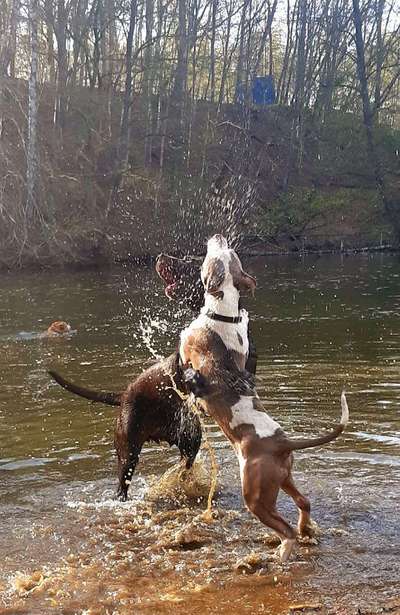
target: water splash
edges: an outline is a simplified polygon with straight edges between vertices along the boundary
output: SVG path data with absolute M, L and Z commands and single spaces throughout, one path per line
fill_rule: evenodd
M 171 467 L 160 477 L 155 477 L 149 487 L 146 497 L 152 500 L 167 500 L 175 502 L 184 502 L 188 500 L 194 500 L 198 502 L 204 499 L 207 499 L 213 486 L 213 477 L 209 463 L 207 463 L 203 455 L 199 454 L 191 469 L 186 469 L 182 463 L 176 464 Z

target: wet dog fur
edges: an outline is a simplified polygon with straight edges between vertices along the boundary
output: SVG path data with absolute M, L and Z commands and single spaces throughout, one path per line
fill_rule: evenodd
M 72 332 L 72 328 L 70 324 L 64 321 L 54 321 L 42 335 L 44 337 L 58 337 L 68 335 Z
M 179 448 L 182 457 L 186 462 L 186 467 L 191 468 L 200 447 L 202 435 L 200 420 L 190 409 L 188 405 L 171 387 L 172 383 L 169 374 L 173 375 L 175 383 L 180 390 L 185 391 L 181 366 L 179 360 L 179 353 L 177 352 L 148 368 L 122 392 L 96 391 L 71 382 L 54 370 L 49 371 L 50 376 L 60 385 L 70 392 L 95 402 L 119 407 L 119 412 L 115 422 L 114 440 L 118 463 L 118 473 L 119 481 L 117 494 L 120 500 L 127 500 L 129 487 L 144 443 L 164 441 Z M 156 271 L 166 285 L 165 294 L 171 300 L 196 312 L 200 310 L 204 300 L 204 290 L 200 275 L 200 260 L 191 258 L 181 259 L 165 254 L 160 254 L 156 262 Z M 257 357 L 254 345 L 250 340 L 250 348 L 246 369 L 251 373 L 255 374 Z
M 276 532 L 281 540 L 279 555 L 282 562 L 286 562 L 290 556 L 296 540 L 296 532 L 277 510 L 276 505 L 278 494 L 281 489 L 291 496 L 299 509 L 298 534 L 304 535 L 310 534 L 310 502 L 297 488 L 292 477 L 293 451 L 322 445 L 335 439 L 341 434 L 348 420 L 348 409 L 344 392 L 341 399 L 342 412 L 340 423 L 335 425 L 331 431 L 319 437 L 306 439 L 291 439 L 284 432 L 278 423 L 267 414 L 245 369 L 248 347 L 246 338 L 248 315 L 239 305 L 240 292 L 247 288 L 253 290 L 255 286 L 255 280 L 243 271 L 241 264 L 235 252 L 229 249 L 226 240 L 217 234 L 209 241 L 207 255 L 202 267 L 202 279 L 205 291 L 205 304 L 200 314 L 181 335 L 180 355 L 185 371 L 185 382 L 195 396 L 201 399 L 207 412 L 213 417 L 233 446 L 239 462 L 243 498 L 248 508 L 262 523 Z

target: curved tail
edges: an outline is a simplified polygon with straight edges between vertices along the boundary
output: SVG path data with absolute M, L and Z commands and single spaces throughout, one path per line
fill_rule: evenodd
M 120 404 L 122 393 L 96 391 L 84 388 L 65 379 L 63 377 L 53 370 L 48 370 L 49 375 L 59 384 L 68 391 L 85 398 L 93 401 L 94 402 L 98 402 L 113 406 L 118 406 Z
M 324 435 L 318 437 L 307 439 L 294 439 L 288 438 L 285 442 L 291 451 L 315 447 L 328 443 L 337 438 L 343 431 L 349 420 L 349 411 L 344 390 L 341 395 L 341 406 L 342 412 L 340 422 L 333 430 Z

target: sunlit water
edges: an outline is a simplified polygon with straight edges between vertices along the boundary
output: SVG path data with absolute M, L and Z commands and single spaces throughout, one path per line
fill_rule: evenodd
M 351 613 L 356 608 L 391 603 L 398 593 L 400 450 L 400 270 L 398 257 L 368 256 L 355 258 L 280 258 L 250 261 L 246 267 L 257 276 L 259 286 L 255 298 L 246 300 L 258 353 L 258 390 L 271 414 L 290 432 L 311 435 L 330 427 L 340 414 L 340 391 L 346 388 L 352 420 L 343 438 L 330 445 L 296 454 L 295 476 L 300 488 L 311 496 L 314 520 L 321 526 L 317 544 L 299 546 L 294 562 L 284 570 L 268 559 L 274 549 L 265 542 L 265 529 L 246 512 L 242 504 L 236 460 L 223 435 L 208 421 L 207 433 L 217 452 L 220 479 L 215 505 L 219 516 L 210 525 L 195 517 L 205 508 L 205 502 L 168 506 L 150 502 L 146 494 L 153 477 L 158 477 L 179 460 L 178 452 L 163 445 L 145 446 L 130 492 L 130 500 L 123 504 L 115 502 L 116 468 L 113 446 L 113 418 L 117 410 L 73 396 L 50 381 L 45 369 L 52 366 L 71 379 L 98 389 L 120 390 L 155 358 L 175 350 L 180 330 L 192 315 L 165 299 L 162 284 L 152 269 L 121 268 L 103 272 L 2 275 L 0 290 L 0 587 L 5 613 L 181 613 L 283 613 L 295 602 L 320 603 L 332 612 Z M 55 319 L 67 320 L 77 332 L 68 339 L 44 339 L 39 335 Z M 234 569 L 238 560 L 252 553 L 264 559 L 258 573 L 243 576 Z M 297 515 L 291 502 L 283 496 L 279 504 L 294 524 Z M 195 534 L 187 549 L 176 535 L 182 528 Z

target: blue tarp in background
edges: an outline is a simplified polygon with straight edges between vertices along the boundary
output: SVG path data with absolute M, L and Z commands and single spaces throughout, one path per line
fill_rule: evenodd
M 272 74 L 267 76 L 259 77 L 254 78 L 252 85 L 252 100 L 254 104 L 259 105 L 267 105 L 275 103 L 275 93 L 274 80 Z
M 246 85 L 242 83 L 237 86 L 236 93 L 236 103 L 244 104 L 249 101 L 249 97 L 254 105 L 269 105 L 275 103 L 275 92 L 274 79 L 272 75 L 254 77 L 251 86 L 251 93 L 246 96 Z

